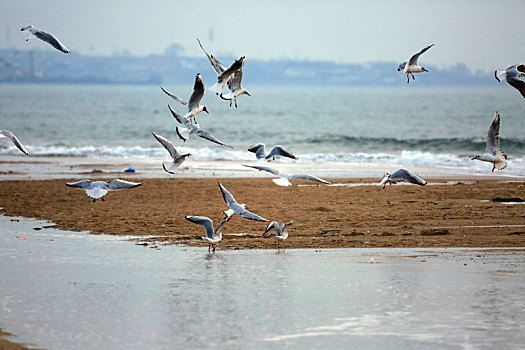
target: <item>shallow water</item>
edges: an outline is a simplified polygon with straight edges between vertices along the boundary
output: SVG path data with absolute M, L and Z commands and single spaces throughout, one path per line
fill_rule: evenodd
M 189 248 L 177 246 L 160 246 L 156 249 L 134 245 L 128 238 L 61 231 L 43 227 L 48 223 L 27 219 L 16 220 L 0 215 L 0 328 L 18 336 L 12 340 L 48 349 L 137 348 L 165 349 L 180 348 L 374 348 L 433 349 L 518 348 L 525 343 L 525 250 L 425 249 L 367 249 L 260 251 L 220 251 L 210 256 L 205 248 Z

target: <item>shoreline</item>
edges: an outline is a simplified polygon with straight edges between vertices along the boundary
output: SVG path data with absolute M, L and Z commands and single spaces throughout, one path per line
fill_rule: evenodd
M 50 221 L 60 229 L 101 234 L 137 236 L 138 244 L 176 244 L 207 247 L 200 237 L 204 236 L 204 228 L 184 220 L 185 215 L 209 216 L 216 225 L 223 219 L 222 211 L 227 209 L 217 184 L 219 180 L 234 196 L 239 203 L 247 203 L 249 210 L 270 220 L 281 223 L 293 220 L 286 243 L 286 248 L 371 248 L 384 247 L 413 248 L 446 247 L 469 248 L 525 247 L 525 205 L 490 202 L 493 198 L 525 198 L 525 190 L 518 183 L 492 179 L 459 179 L 453 184 L 450 179 L 431 179 L 432 184 L 423 187 L 412 185 L 395 185 L 380 189 L 375 179 L 367 178 L 328 179 L 337 185 L 314 185 L 307 181 L 294 181 L 294 187 L 278 187 L 268 178 L 192 178 L 136 179 L 135 177 L 127 180 L 143 182 L 142 186 L 129 190 L 109 192 L 105 201 L 92 202 L 83 191 L 66 187 L 63 180 L 0 180 L 0 201 L 4 215 L 28 217 Z M 217 249 L 275 249 L 274 231 L 262 238 L 267 223 L 245 220 L 236 216 L 223 227 L 223 240 L 217 245 Z

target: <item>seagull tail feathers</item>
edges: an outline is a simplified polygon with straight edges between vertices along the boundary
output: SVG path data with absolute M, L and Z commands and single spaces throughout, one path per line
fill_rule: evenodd
M 495 79 L 499 82 L 500 82 L 506 78 L 506 72 L 503 70 L 496 70 L 494 73 Z
M 276 184 L 280 186 L 292 186 L 292 184 L 288 179 L 284 178 L 279 178 L 277 179 L 272 179 L 272 181 Z
M 163 169 L 167 172 L 171 174 L 175 174 L 175 170 L 177 169 L 177 165 L 173 162 L 166 161 L 162 162 Z

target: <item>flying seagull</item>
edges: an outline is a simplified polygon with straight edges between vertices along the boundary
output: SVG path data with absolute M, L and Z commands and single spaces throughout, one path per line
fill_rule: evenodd
M 251 96 L 246 90 L 242 88 L 241 84 L 242 78 L 242 68 L 234 74 L 233 78 L 228 77 L 227 81 L 227 85 L 231 92 L 227 94 L 220 94 L 221 99 L 230 100 L 230 108 L 232 105 L 232 99 L 235 103 L 235 107 L 237 108 L 236 96 L 237 97 L 244 94 Z M 199 39 L 197 39 L 199 45 L 206 55 L 211 64 L 218 76 L 224 73 L 227 69 L 223 64 L 212 55 L 208 54 L 208 53 L 203 47 Z
M 393 173 L 386 171 L 382 178 L 381 182 L 379 183 L 384 189 L 387 183 L 391 184 L 395 184 L 398 182 L 402 182 L 406 181 L 410 183 L 415 184 L 422 186 L 426 185 L 428 183 L 418 175 L 410 170 L 404 169 L 399 169 Z
M 196 123 L 195 117 L 197 114 L 203 111 L 209 114 L 206 106 L 200 106 L 200 102 L 204 94 L 205 89 L 202 77 L 199 72 L 195 78 L 194 88 L 192 93 L 188 101 L 182 99 L 171 93 L 165 89 L 161 85 L 160 87 L 162 90 L 164 92 L 175 100 L 183 105 L 188 107 L 188 112 L 184 117 L 188 119 L 192 117 Z
M 268 220 L 261 217 L 245 209 L 247 205 L 243 204 L 239 204 L 235 199 L 231 193 L 219 182 L 219 186 L 223 196 L 223 199 L 230 209 L 223 212 L 228 219 L 235 214 L 237 214 L 246 219 L 252 220 L 259 221 L 267 222 Z
M 265 149 L 265 144 L 261 143 L 257 143 L 249 147 L 248 151 L 255 153 L 257 160 L 265 160 L 269 162 L 275 160 L 275 156 L 280 156 L 287 157 L 293 159 L 299 159 L 293 153 L 284 147 L 280 145 L 275 146 L 270 152 L 271 153 L 266 154 Z
M 288 236 L 287 227 L 293 224 L 293 220 L 292 220 L 288 223 L 279 225 L 277 222 L 273 221 L 270 223 L 263 234 L 263 236 L 273 228 L 274 228 L 276 234 L 275 239 L 277 240 L 278 250 L 280 247 L 280 242 L 284 242 L 283 243 L 285 249 L 285 240 L 286 240 Z
M 212 219 L 202 216 L 185 216 L 186 220 L 187 220 L 193 223 L 198 224 L 204 227 L 206 233 L 206 237 L 201 237 L 202 240 L 206 241 L 209 245 L 208 253 L 213 247 L 213 252 L 215 252 L 215 245 L 222 240 L 222 234 L 221 229 L 224 224 L 229 221 L 231 217 L 228 217 L 221 222 L 218 227 L 214 231 Z
M 174 174 L 176 169 L 184 162 L 187 157 L 192 155 L 188 153 L 182 154 L 177 151 L 171 142 L 167 139 L 153 132 L 153 136 L 156 138 L 159 143 L 163 145 L 170 154 L 173 160 L 170 162 L 166 161 L 162 163 L 164 170 L 169 173 Z
M 523 97 L 525 97 L 525 81 L 518 79 L 521 77 L 525 77 L 525 64 L 517 64 L 507 68 L 504 70 L 495 70 L 495 79 L 499 82 L 505 78 L 508 84 L 509 84 L 515 88 L 520 92 Z
M 107 193 L 109 191 L 119 190 L 133 188 L 141 185 L 141 183 L 130 182 L 118 179 L 115 179 L 111 181 L 99 181 L 83 180 L 76 182 L 70 183 L 66 183 L 67 186 L 83 189 L 89 197 L 93 198 L 93 202 L 100 198 L 104 201 L 104 197 Z
M 218 95 L 221 93 L 224 86 L 230 79 L 232 76 L 234 74 L 241 70 L 244 64 L 245 55 L 237 60 L 227 69 L 220 74 L 218 74 L 217 82 L 211 87 L 208 89 L 210 90 Z
M 403 74 L 402 76 L 403 78 L 406 73 L 407 77 L 407 83 L 409 83 L 409 75 L 411 75 L 414 81 L 415 79 L 413 73 L 429 72 L 424 67 L 420 67 L 418 64 L 418 60 L 419 56 L 425 52 L 433 46 L 435 44 L 431 44 L 412 56 L 409 61 L 405 61 L 399 65 L 397 70 L 399 71 L 403 70 Z
M 42 31 L 36 28 L 32 25 L 31 25 L 21 28 L 21 31 L 24 36 L 25 41 L 28 41 L 31 37 L 31 33 L 35 37 L 39 39 L 48 43 L 58 50 L 65 53 L 69 53 L 71 51 L 65 47 L 53 34 Z
M 271 180 L 275 183 L 280 186 L 292 186 L 290 179 L 302 179 L 311 181 L 318 182 L 325 184 L 331 184 L 327 181 L 312 175 L 306 174 L 298 174 L 292 175 L 281 173 L 277 170 L 270 167 L 254 165 L 247 165 L 243 164 L 243 166 L 253 168 L 260 171 L 265 171 L 270 173 L 280 178 Z
M 471 159 L 489 162 L 493 164 L 492 172 L 496 169 L 503 170 L 507 165 L 507 155 L 502 152 L 500 148 L 499 132 L 500 126 L 500 116 L 498 112 L 495 112 L 493 119 L 489 127 L 487 135 L 486 144 L 486 149 L 484 153 L 480 155 L 477 155 Z
M 25 154 L 28 155 L 28 153 L 21 142 L 19 140 L 11 131 L 7 130 L 3 129 L 5 130 L 0 129 L 0 139 L 3 138 L 7 138 L 21 151 Z
M 232 105 L 232 100 L 233 100 L 236 108 L 238 107 L 237 103 L 236 98 L 244 94 L 251 96 L 250 93 L 241 86 L 242 76 L 242 69 L 241 69 L 235 73 L 233 78 L 230 80 L 232 84 L 228 84 L 231 91 L 227 94 L 225 94 L 221 93 L 220 96 L 222 99 L 231 101 L 230 102 L 230 108 Z
M 200 128 L 200 124 L 194 124 L 190 122 L 189 118 L 181 116 L 172 109 L 170 105 L 168 105 L 169 110 L 173 116 L 182 126 L 180 127 L 176 127 L 176 131 L 179 138 L 183 140 L 184 142 L 188 139 L 191 134 L 194 134 L 209 141 L 231 148 L 233 147 L 225 144 L 216 138 L 211 134 Z

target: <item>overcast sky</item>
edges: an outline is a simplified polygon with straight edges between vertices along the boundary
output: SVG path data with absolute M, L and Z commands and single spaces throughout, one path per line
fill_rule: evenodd
M 95 0 L 31 1 L 0 0 L 0 48 L 45 48 L 45 43 L 35 40 L 26 43 L 19 36 L 20 27 L 32 24 L 38 28 L 55 34 L 71 51 L 91 55 L 111 55 L 126 50 L 135 55 L 161 54 L 174 42 L 183 46 L 185 55 L 196 56 L 202 54 L 195 39 L 199 37 L 207 50 L 220 58 L 227 54 L 265 60 L 281 58 L 336 61 L 342 63 L 359 63 L 373 61 L 401 62 L 427 45 L 435 43 L 434 47 L 421 57 L 419 64 L 446 67 L 462 62 L 474 69 L 490 70 L 525 61 L 525 1 L 374 1 L 228 1 L 190 1 L 186 0 L 146 1 Z

